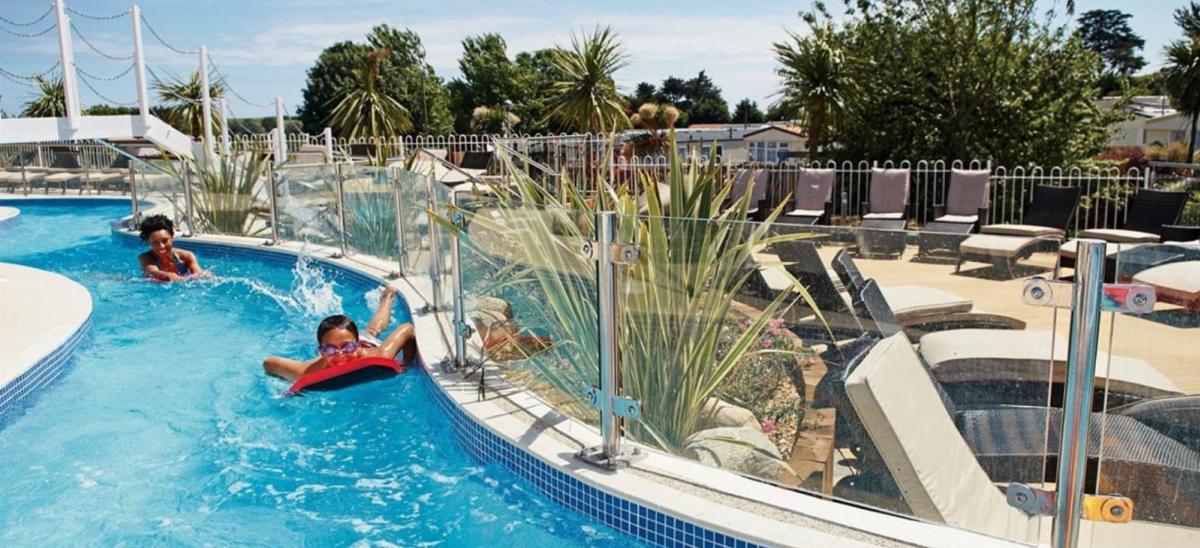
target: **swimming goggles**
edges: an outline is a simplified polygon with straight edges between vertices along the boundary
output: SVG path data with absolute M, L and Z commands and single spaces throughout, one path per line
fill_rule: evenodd
M 353 353 L 359 349 L 360 345 L 358 341 L 349 341 L 339 347 L 332 344 L 324 344 L 318 346 L 318 350 L 321 355 L 327 357 L 331 357 L 340 353 L 344 355 Z

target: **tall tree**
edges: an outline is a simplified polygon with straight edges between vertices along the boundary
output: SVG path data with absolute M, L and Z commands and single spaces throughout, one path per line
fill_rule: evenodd
M 817 158 L 826 142 L 828 134 L 835 128 L 847 101 L 851 79 L 848 75 L 843 53 L 832 26 L 810 23 L 811 35 L 804 37 L 791 33 L 789 42 L 776 43 L 774 47 L 776 58 L 780 65 L 776 73 L 783 79 L 783 87 L 779 92 L 782 111 L 799 113 L 806 127 L 808 148 L 811 157 Z
M 1039 0 L 1006 0 L 1000 3 L 969 0 L 857 0 L 855 14 L 842 18 L 830 31 L 828 46 L 843 57 L 839 65 L 843 81 L 854 84 L 845 90 L 841 115 L 831 136 L 838 146 L 829 152 L 839 157 L 872 160 L 901 159 L 989 159 L 1002 165 L 1066 165 L 1091 157 L 1106 146 L 1110 127 L 1122 114 L 1102 110 L 1093 102 L 1095 85 L 1102 71 L 1100 59 L 1052 13 L 1044 11 Z
M 21 117 L 67 117 L 65 95 L 62 78 L 45 79 L 40 77 L 36 79 L 37 93 L 26 102 L 21 113 Z
M 395 29 L 387 25 L 378 25 L 367 35 L 365 43 L 338 42 L 325 49 L 309 70 L 303 94 L 303 102 L 297 111 L 305 132 L 320 133 L 338 98 L 345 93 L 345 87 L 356 85 L 355 72 L 371 50 L 384 49 L 391 53 L 381 62 L 379 78 L 380 89 L 401 104 L 411 115 L 413 133 L 441 134 L 450 132 L 453 128 L 448 95 L 441 80 L 425 60 L 425 52 L 419 37 L 412 31 Z
M 1100 82 L 1101 94 L 1106 95 L 1119 90 L 1123 80 L 1131 76 L 1144 67 L 1147 63 L 1138 52 L 1144 47 L 1145 41 L 1133 31 L 1128 22 L 1132 16 L 1119 10 L 1091 10 L 1080 15 L 1078 33 L 1085 47 L 1099 54 L 1104 64 L 1104 74 Z
M 1195 161 L 1197 120 L 1200 115 L 1200 5 L 1192 1 L 1188 6 L 1175 10 L 1175 21 L 1185 33 L 1185 38 L 1168 43 L 1165 51 L 1167 62 L 1164 83 L 1172 102 L 1172 106 L 1189 117 L 1189 129 L 1187 158 L 1188 162 Z
M 488 111 L 503 113 L 506 104 L 524 103 L 529 90 L 522 88 L 523 80 L 520 67 L 508 58 L 506 41 L 499 35 L 491 33 L 465 38 L 462 43 L 463 54 L 458 63 L 462 78 L 451 81 L 447 86 L 449 90 L 456 131 L 467 133 L 471 127 L 475 109 L 482 107 Z
M 566 127 L 578 131 L 597 133 L 607 133 L 627 128 L 630 124 L 624 102 L 616 87 L 614 77 L 615 72 L 627 65 L 628 57 L 615 34 L 608 27 L 597 28 L 587 35 L 572 35 L 570 49 L 557 49 L 552 56 L 552 62 L 555 68 L 562 73 L 562 78 L 552 84 L 547 119 L 559 122 Z
M 519 130 L 525 133 L 543 133 L 562 130 L 556 124 L 546 120 L 544 115 L 551 99 L 551 87 L 554 82 L 564 79 L 565 75 L 553 62 L 554 50 L 549 48 L 526 52 L 522 52 L 516 55 L 515 62 L 519 70 L 519 87 L 525 92 L 522 100 L 516 103 L 513 108 L 513 113 L 520 119 Z
M 324 49 L 313 66 L 308 69 L 306 83 L 302 93 L 302 103 L 296 111 L 305 132 L 316 135 L 323 131 L 330 112 L 338 96 L 355 81 L 355 72 L 370 49 L 364 45 L 342 40 Z
M 731 118 L 732 123 L 755 124 L 764 122 L 764 115 L 756 103 L 747 98 L 740 101 L 736 106 Z
M 327 123 L 337 134 L 350 138 L 373 138 L 377 144 L 374 159 L 380 165 L 386 164 L 386 157 L 383 151 L 384 138 L 405 133 L 413 129 L 409 111 L 394 98 L 382 89 L 380 84 L 381 66 L 392 53 L 385 49 L 378 49 L 371 52 L 356 71 L 354 84 L 345 88 L 330 113 Z
M 640 82 L 635 88 L 633 94 L 625 98 L 631 107 L 636 108 L 643 104 L 656 102 L 657 98 L 657 89 L 653 84 L 646 82 Z
M 684 126 L 695 123 L 724 123 L 730 120 L 728 105 L 722 97 L 721 91 L 707 75 L 705 71 L 700 71 L 696 77 L 686 80 L 672 76 L 665 79 L 654 95 L 654 102 L 676 106 L 682 112 L 677 124 Z

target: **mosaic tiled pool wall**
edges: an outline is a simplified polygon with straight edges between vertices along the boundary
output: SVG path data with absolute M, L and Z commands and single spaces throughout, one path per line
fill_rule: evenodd
M 677 547 L 685 546 L 750 548 L 758 545 L 687 521 L 605 492 L 546 463 L 481 425 L 463 411 L 426 375 L 422 375 L 425 389 L 450 421 L 458 440 L 473 458 L 482 463 L 498 463 L 530 483 L 557 504 L 586 515 L 615 529 L 655 545 Z M 177 238 L 175 246 L 211 256 L 249 257 L 285 265 L 294 265 L 298 257 L 290 253 L 265 247 L 255 248 Z M 369 289 L 383 283 L 377 278 L 334 264 L 317 259 L 316 263 L 333 274 L 337 280 Z M 124 231 L 113 231 L 128 242 L 138 244 L 138 236 Z
M 434 386 L 434 380 L 430 379 L 424 384 L 430 396 L 450 420 L 456 436 L 473 458 L 485 463 L 496 462 L 528 481 L 557 504 L 584 514 L 617 530 L 658 546 L 680 547 L 685 546 L 750 548 L 760 545 L 696 525 L 676 517 L 607 493 L 548 464 L 486 428 L 467 415 L 441 390 Z
M 0 389 L 0 426 L 4 425 L 8 418 L 17 415 L 19 411 L 31 403 L 36 395 L 47 388 L 65 371 L 75 352 L 85 340 L 91 328 L 92 317 L 90 311 L 88 317 L 64 344 L 40 359 L 31 367 Z

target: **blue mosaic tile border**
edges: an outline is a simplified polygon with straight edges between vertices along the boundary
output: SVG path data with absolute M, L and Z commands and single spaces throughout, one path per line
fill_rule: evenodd
M 496 434 L 477 422 L 456 405 L 431 377 L 421 380 L 429 395 L 450 421 L 458 440 L 472 458 L 484 463 L 497 462 L 534 486 L 556 504 L 581 513 L 616 530 L 657 546 L 714 548 L 719 547 L 756 548 L 760 545 L 714 530 L 706 528 L 638 503 L 626 500 L 599 489 L 543 461 Z M 179 239 L 175 244 L 181 248 L 216 256 L 246 257 L 289 265 L 296 263 L 296 256 L 267 247 L 258 248 L 235 246 L 221 243 Z M 372 288 L 382 282 L 376 278 L 317 258 L 318 264 L 336 274 L 340 281 Z M 119 236 L 136 244 L 137 236 L 125 231 L 113 230 Z
M 92 323 L 92 317 L 90 312 L 88 317 L 64 344 L 39 360 L 31 367 L 4 386 L 0 387 L 0 422 L 8 415 L 30 403 L 32 397 L 45 389 L 65 371 L 67 365 L 90 331 Z
M 477 422 L 456 405 L 442 390 L 435 386 L 436 381 L 431 378 L 425 384 L 429 394 L 450 421 L 458 439 L 472 457 L 481 462 L 488 463 L 497 462 L 533 485 L 556 504 L 581 513 L 612 528 L 657 546 L 714 548 L 719 547 L 752 548 L 760 545 L 717 531 L 697 525 L 638 503 L 626 500 L 603 491 L 543 461 L 496 434 Z

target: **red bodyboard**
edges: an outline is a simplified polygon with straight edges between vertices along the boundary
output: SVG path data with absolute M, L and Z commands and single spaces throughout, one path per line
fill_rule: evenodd
M 405 367 L 393 359 L 380 357 L 365 357 L 352 360 L 305 375 L 295 381 L 288 390 L 288 394 L 295 394 L 305 390 L 325 390 L 334 389 L 386 376 L 391 376 L 405 372 Z

